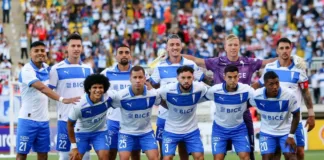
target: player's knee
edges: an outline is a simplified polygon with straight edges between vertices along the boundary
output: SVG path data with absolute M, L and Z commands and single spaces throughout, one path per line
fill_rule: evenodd
M 204 160 L 204 155 L 202 154 L 196 156 L 195 155 L 194 160 Z
M 19 154 L 19 152 L 16 156 L 16 160 L 26 160 L 27 156 L 27 154 Z
M 173 156 L 163 156 L 163 160 L 172 160 L 173 158 Z
M 250 153 L 248 152 L 240 152 L 239 155 L 240 159 L 243 160 L 250 160 Z
M 48 158 L 48 153 L 47 152 L 45 153 L 37 153 L 38 160 L 47 160 Z
M 111 160 L 115 160 L 117 156 L 117 150 L 115 149 L 110 149 L 109 152 L 109 159 Z
M 218 154 L 214 155 L 214 160 L 224 160 L 225 156 L 225 154 Z
M 83 156 L 82 160 L 91 160 L 90 152 L 88 152 L 90 151 L 86 152 Z
M 140 160 L 140 150 L 136 150 L 138 151 L 132 151 L 131 155 L 131 159 L 134 160 Z
M 304 150 L 305 149 L 301 147 L 297 147 L 297 155 L 298 159 L 302 159 L 301 158 L 303 159 L 305 155 Z
M 69 152 L 59 152 L 59 160 L 69 160 Z

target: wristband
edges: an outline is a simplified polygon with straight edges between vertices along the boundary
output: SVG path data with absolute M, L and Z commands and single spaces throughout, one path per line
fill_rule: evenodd
M 63 102 L 63 99 L 65 98 L 61 97 L 59 98 L 59 102 Z
M 308 116 L 315 116 L 315 114 L 313 108 L 309 108 L 311 109 L 308 109 Z
M 295 135 L 293 134 L 288 134 L 288 137 L 293 138 L 294 138 Z
M 71 149 L 73 149 L 77 148 L 77 144 L 75 143 L 71 143 Z

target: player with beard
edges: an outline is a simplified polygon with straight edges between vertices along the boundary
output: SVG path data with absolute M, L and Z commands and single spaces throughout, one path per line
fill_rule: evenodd
M 108 89 L 118 91 L 126 88 L 131 85 L 130 78 L 130 71 L 132 67 L 131 63 L 132 55 L 129 47 L 125 45 L 122 45 L 117 48 L 116 52 L 115 57 L 118 63 L 115 65 L 102 71 L 101 74 L 105 75 L 109 80 L 111 85 L 112 86 Z M 110 148 L 109 159 L 111 160 L 115 160 L 116 158 L 118 146 L 118 135 L 120 127 L 120 121 L 121 117 L 120 108 L 110 108 L 107 115 L 107 122 L 109 138 Z M 140 159 L 140 149 L 137 144 L 134 147 L 134 151 L 132 151 L 132 160 L 136 160 Z
M 16 141 L 16 150 L 17 154 L 16 159 L 19 160 L 26 160 L 29 152 L 32 147 L 33 151 L 37 153 L 37 157 L 41 160 L 48 159 L 48 153 L 50 150 L 50 130 L 49 126 L 48 103 L 48 97 L 52 99 L 60 102 L 66 104 L 74 103 L 79 101 L 80 97 L 65 99 L 57 94 L 48 87 L 47 86 L 49 79 L 49 69 L 48 64 L 44 63 L 46 59 L 45 44 L 39 41 L 36 41 L 31 44 L 30 62 L 24 65 L 19 76 L 19 81 L 21 85 L 21 92 L 22 106 L 19 112 Z
M 187 66 L 183 66 L 177 69 L 177 77 L 178 83 L 173 83 L 159 89 L 159 93 L 166 102 L 168 110 L 168 115 L 166 119 L 164 131 L 162 137 L 163 139 L 162 144 L 163 160 L 172 160 L 175 155 L 176 148 L 179 143 L 184 142 L 187 154 L 191 154 L 195 160 L 200 160 L 204 159 L 204 150 L 202 142 L 200 136 L 200 131 L 198 127 L 198 122 L 196 114 L 197 104 L 204 96 L 207 92 L 207 88 L 204 83 L 200 82 L 194 82 L 194 68 Z
M 194 61 L 197 65 L 213 72 L 214 80 L 214 84 L 224 83 L 224 71 L 226 66 L 230 65 L 234 65 L 238 67 L 239 71 L 239 82 L 246 84 L 251 85 L 251 81 L 253 73 L 258 70 L 265 67 L 265 65 L 269 63 L 274 62 L 277 58 L 268 59 L 262 60 L 254 58 L 243 57 L 239 56 L 240 45 L 239 38 L 232 34 L 231 34 L 226 37 L 224 46 L 226 52 L 226 56 L 220 57 L 210 58 L 204 59 L 198 58 L 188 55 L 183 55 L 183 57 L 187 58 Z M 252 118 L 249 110 L 246 110 L 244 114 L 244 121 L 247 127 L 249 135 L 248 137 L 250 141 L 251 146 L 251 150 L 250 155 L 251 160 L 254 160 L 254 132 Z M 297 68 L 301 69 L 305 69 L 306 67 L 304 60 L 294 55 L 293 60 Z M 229 141 L 228 145 L 228 149 L 231 149 L 231 144 Z

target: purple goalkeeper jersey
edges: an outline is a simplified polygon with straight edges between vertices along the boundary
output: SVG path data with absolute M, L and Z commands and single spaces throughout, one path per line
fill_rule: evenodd
M 229 59 L 225 56 L 221 57 L 211 58 L 205 59 L 205 61 L 206 69 L 210 70 L 214 73 L 214 77 L 213 77 L 215 85 L 216 84 L 223 83 L 224 81 L 224 71 L 227 65 L 231 64 L 237 66 L 239 70 L 239 82 L 250 85 L 251 84 L 251 80 L 253 73 L 261 68 L 262 64 L 262 60 L 257 59 L 255 58 L 239 57 L 238 61 L 235 62 L 229 61 Z

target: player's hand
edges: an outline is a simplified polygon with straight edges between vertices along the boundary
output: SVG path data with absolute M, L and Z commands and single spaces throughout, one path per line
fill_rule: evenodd
M 159 56 L 161 60 L 164 60 L 168 58 L 168 55 L 166 50 L 164 49 L 159 49 L 159 50 L 157 54 L 158 58 Z
M 308 132 L 310 132 L 315 126 L 315 117 L 313 116 L 309 116 L 307 119 L 305 126 L 306 127 L 308 127 Z
M 307 66 L 306 63 L 303 58 L 300 57 L 296 55 L 292 56 L 293 61 L 297 68 L 305 70 L 306 68 L 307 70 Z
M 297 148 L 294 138 L 288 137 L 285 144 L 286 148 L 288 145 L 290 147 L 291 151 L 296 152 L 296 148 Z
M 65 104 L 72 104 L 70 103 L 75 104 L 77 103 L 75 102 L 79 102 L 81 97 L 74 97 L 72 98 L 64 98 L 62 102 Z
M 149 90 L 153 89 L 153 87 L 149 81 L 146 81 L 145 84 L 147 86 L 147 90 Z
M 70 160 L 82 160 L 81 156 L 77 149 L 78 148 L 75 148 L 71 150 L 70 155 Z

